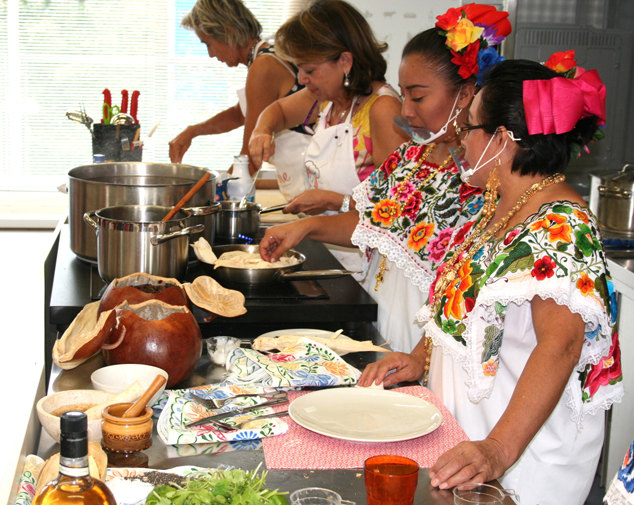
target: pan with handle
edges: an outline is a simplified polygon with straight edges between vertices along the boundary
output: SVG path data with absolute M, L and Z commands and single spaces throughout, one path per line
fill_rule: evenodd
M 318 270 L 301 270 L 307 258 L 300 252 L 291 249 L 284 254 L 285 257 L 294 257 L 299 261 L 295 264 L 268 268 L 237 268 L 221 266 L 217 268 L 210 264 L 202 263 L 204 269 L 213 277 L 221 283 L 254 284 L 266 284 L 299 280 L 318 280 L 338 278 L 353 274 L 352 271 L 340 269 Z M 223 253 L 233 251 L 245 251 L 251 253 L 259 253 L 258 245 L 226 245 L 214 247 L 213 252 L 219 258 Z

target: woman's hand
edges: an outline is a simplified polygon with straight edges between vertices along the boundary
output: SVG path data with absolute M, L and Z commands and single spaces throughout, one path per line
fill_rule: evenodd
M 274 262 L 278 261 L 283 254 L 301 242 L 310 231 L 310 227 L 309 218 L 291 223 L 275 226 L 268 228 L 264 236 L 259 245 L 259 251 L 261 256 L 265 261 Z
M 194 126 L 189 126 L 169 142 L 169 155 L 172 163 L 181 163 L 184 155 L 191 145 L 192 140 L 196 135 L 193 130 Z
M 436 463 L 431 467 L 429 475 L 431 480 L 431 485 L 444 490 L 459 485 L 469 483 L 484 483 L 501 477 L 508 468 L 513 464 L 514 460 L 508 457 L 502 444 L 495 440 L 488 438 L 482 441 L 470 442 L 462 442 L 440 456 Z
M 254 129 L 251 135 L 248 146 L 250 158 L 253 163 L 257 168 L 261 167 L 263 161 L 268 162 L 270 158 L 274 153 L 275 149 L 275 145 L 273 141 L 273 135 L 269 132 L 258 129 Z
M 295 197 L 282 212 L 296 214 L 302 212 L 308 215 L 315 215 L 322 214 L 328 210 L 333 210 L 338 211 L 342 205 L 344 195 L 331 191 L 316 189 L 310 189 Z
M 425 360 L 417 354 L 407 354 L 399 352 L 391 352 L 380 360 L 367 366 L 358 381 L 358 385 L 362 387 L 369 387 L 374 383 L 378 385 L 382 383 L 385 388 L 400 382 L 420 380 L 424 373 Z M 387 375 L 391 370 L 397 370 L 393 373 Z

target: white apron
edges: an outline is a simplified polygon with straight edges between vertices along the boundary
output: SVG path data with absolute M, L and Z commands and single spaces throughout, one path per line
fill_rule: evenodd
M 346 120 L 339 124 L 328 127 L 327 120 L 333 105 L 332 101 L 320 115 L 304 159 L 305 180 L 307 189 L 320 189 L 332 191 L 342 194 L 351 194 L 353 189 L 361 182 L 356 171 L 353 146 L 353 136 L 352 113 L 358 97 L 354 97 Z M 333 255 L 346 269 L 362 273 L 363 267 L 363 256 L 360 250 L 356 248 L 347 248 L 327 244 L 328 248 Z M 356 281 L 361 279 L 361 274 L 355 275 Z
M 275 144 L 275 151 L 269 162 L 275 166 L 277 178 L 280 190 L 288 201 L 307 190 L 306 180 L 304 172 L 303 163 L 307 148 L 311 139 L 310 135 L 288 130 L 284 130 L 275 134 L 274 142 Z

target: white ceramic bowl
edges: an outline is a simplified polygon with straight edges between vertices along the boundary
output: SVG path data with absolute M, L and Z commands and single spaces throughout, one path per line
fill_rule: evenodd
M 72 410 L 79 410 L 84 411 L 107 400 L 114 395 L 105 391 L 85 390 L 69 390 L 59 392 L 41 398 L 37 403 L 36 408 L 41 425 L 45 430 L 55 441 L 59 443 L 60 437 L 60 417 L 62 413 Z M 100 442 L 102 437 L 101 425 L 102 417 L 88 421 L 88 440 L 91 442 Z
M 158 374 L 163 375 L 167 379 L 169 378 L 167 372 L 157 367 L 141 364 L 120 364 L 107 366 L 101 368 L 92 373 L 91 378 L 93 388 L 111 393 L 119 393 L 132 385 L 135 381 L 139 381 L 144 390 L 147 390 Z M 159 390 L 152 398 L 148 404 L 151 408 L 156 403 L 165 390 L 165 384 Z

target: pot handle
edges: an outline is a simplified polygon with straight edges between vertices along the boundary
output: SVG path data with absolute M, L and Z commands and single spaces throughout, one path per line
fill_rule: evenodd
M 92 212 L 85 212 L 83 216 L 83 218 L 86 224 L 90 225 L 95 231 L 97 233 L 98 229 L 98 225 L 97 224 L 93 219 L 96 213 L 95 211 L 90 211 Z
M 194 216 L 208 215 L 216 213 L 220 210 L 221 206 L 220 202 L 217 202 L 211 205 L 200 207 L 194 207 L 182 209 L 183 210 L 190 212 L 191 215 Z
M 632 191 L 620 187 L 600 185 L 598 189 L 600 196 L 608 198 L 624 199 L 628 200 L 632 198 Z
M 281 204 L 273 206 L 266 207 L 260 210 L 260 214 L 268 213 L 282 210 L 287 206 L 290 204 L 286 203 L 285 204 Z
M 205 229 L 203 224 L 199 224 L 194 226 L 193 226 L 179 230 L 178 231 L 162 235 L 156 235 L 150 237 L 150 243 L 154 246 L 158 245 L 175 238 L 201 232 Z
M 360 272 L 340 269 L 329 269 L 327 270 L 309 270 L 292 272 L 286 273 L 280 270 L 274 274 L 274 281 L 284 281 L 307 280 L 312 280 L 335 279 Z
M 629 164 L 629 163 L 624 165 L 620 172 L 622 173 L 634 171 L 634 164 Z

